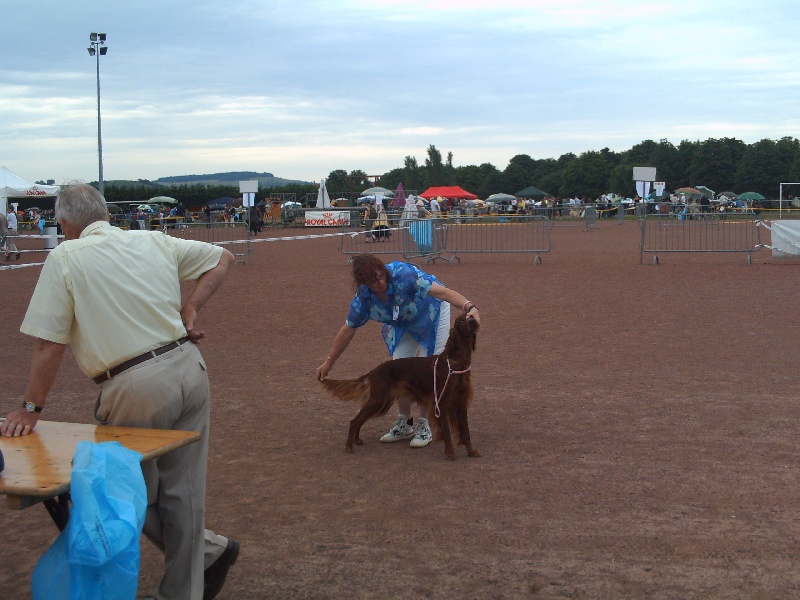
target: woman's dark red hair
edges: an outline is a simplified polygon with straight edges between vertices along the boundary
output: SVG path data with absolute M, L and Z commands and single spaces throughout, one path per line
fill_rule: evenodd
M 387 283 L 391 276 L 386 266 L 382 261 L 371 254 L 359 254 L 354 256 L 351 260 L 352 267 L 351 272 L 353 280 L 353 285 L 355 289 L 360 285 L 369 285 L 375 281 L 377 274 L 381 273 L 385 274 Z

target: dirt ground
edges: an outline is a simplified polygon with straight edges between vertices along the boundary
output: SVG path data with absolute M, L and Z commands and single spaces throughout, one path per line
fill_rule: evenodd
M 300 598 L 797 598 L 800 594 L 797 365 L 792 357 L 800 338 L 796 306 L 800 260 L 773 259 L 767 249 L 756 253 L 750 266 L 744 255 L 664 254 L 656 267 L 649 256 L 640 264 L 637 223 L 601 222 L 597 231 L 558 227 L 553 232 L 553 249 L 538 266 L 525 254 L 464 255 L 462 264 L 423 267 L 479 305 L 483 321 L 473 365 L 475 398 L 470 417 L 473 441 L 484 456 L 473 460 L 459 447 L 456 462 L 446 461 L 441 442 L 422 449 L 378 442 L 395 415 L 369 422 L 362 431 L 366 442 L 351 455 L 344 452 L 348 422 L 358 407 L 326 396 L 313 378 L 346 314 L 350 293 L 347 262 L 333 238 L 255 244 L 246 265 L 237 265 L 199 318 L 208 335 L 201 348 L 209 365 L 213 390 L 212 431 L 208 479 L 207 526 L 241 541 L 241 554 L 219 599 Z M 12 512 L 0 503 L 0 599 L 29 598 L 31 570 L 58 534 L 42 506 Z M 24 390 L 33 342 L 17 332 L 40 269 L 1 271 L 3 317 L 0 329 L 2 413 L 15 409 Z M 46 419 L 90 422 L 96 389 L 67 357 L 46 408 Z M 376 323 L 363 327 L 330 376 L 355 377 L 387 357 Z M 159 553 L 143 539 L 140 597 L 151 592 L 161 572 Z

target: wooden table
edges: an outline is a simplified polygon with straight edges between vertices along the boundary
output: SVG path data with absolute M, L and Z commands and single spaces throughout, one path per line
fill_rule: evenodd
M 117 441 L 126 447 L 142 454 L 145 461 L 154 458 L 199 440 L 200 434 L 193 431 L 165 430 L 39 421 L 33 432 L 26 436 L 14 437 L 0 437 L 0 445 L 5 461 L 5 469 L 0 475 L 0 494 L 6 494 L 9 509 L 17 510 L 22 509 L 42 501 L 61 530 L 67 523 L 69 511 L 68 496 L 74 452 L 78 441 L 100 442 Z

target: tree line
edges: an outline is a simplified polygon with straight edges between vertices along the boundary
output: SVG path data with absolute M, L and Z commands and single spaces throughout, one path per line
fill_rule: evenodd
M 502 171 L 489 163 L 454 167 L 452 152 L 443 160 L 441 152 L 432 144 L 422 165 L 414 156 L 405 156 L 404 165 L 381 176 L 378 184 L 392 190 L 402 181 L 405 189 L 423 190 L 430 186 L 457 185 L 483 198 L 495 193 L 513 194 L 532 185 L 549 194 L 559 197 L 585 196 L 592 200 L 605 193 L 614 193 L 627 197 L 636 196 L 635 183 L 632 179 L 633 166 L 656 167 L 658 180 L 666 183 L 666 190 L 671 191 L 681 187 L 703 185 L 715 191 L 758 192 L 768 198 L 778 199 L 780 182 L 800 182 L 800 141 L 792 137 L 785 137 L 777 141 L 766 139 L 748 145 L 734 138 L 710 139 L 703 141 L 683 141 L 677 146 L 665 139 L 658 141 L 646 140 L 623 152 L 614 152 L 606 148 L 577 155 L 568 153 L 556 158 L 536 159 L 524 154 L 514 156 Z M 350 179 L 364 177 L 362 170 L 347 175 L 344 171 L 332 171 L 326 183 L 329 190 L 346 188 Z M 785 192 L 800 195 L 800 185 Z
M 556 158 L 535 159 L 525 154 L 514 155 L 502 171 L 490 163 L 454 167 L 452 151 L 445 156 L 432 144 L 422 164 L 413 156 L 406 156 L 403 165 L 378 177 L 377 185 L 393 190 L 402 182 L 405 189 L 421 192 L 431 186 L 457 185 L 483 198 L 495 193 L 513 194 L 532 185 L 549 194 L 560 197 L 584 196 L 592 200 L 607 192 L 632 198 L 636 193 L 632 172 L 635 166 L 656 167 L 658 180 L 665 182 L 668 191 L 687 186 L 703 185 L 717 192 L 730 191 L 737 193 L 755 191 L 770 199 L 778 199 L 780 182 L 800 182 L 800 141 L 792 136 L 777 140 L 764 139 L 749 145 L 734 138 L 709 139 L 702 141 L 682 141 L 677 146 L 665 139 L 658 141 L 646 140 L 623 152 L 614 152 L 606 148 L 577 155 L 568 153 Z M 106 200 L 135 202 L 156 195 L 167 194 L 190 206 L 200 206 L 222 196 L 239 197 L 238 185 L 182 185 L 167 188 L 145 180 L 124 185 L 105 184 Z M 362 170 L 337 169 L 330 172 L 326 180 L 326 187 L 331 195 L 357 193 L 376 184 L 375 179 Z M 289 184 L 262 190 L 260 196 L 270 192 L 295 193 L 297 198 L 316 193 L 317 184 Z M 784 194 L 800 195 L 800 186 L 789 188 Z

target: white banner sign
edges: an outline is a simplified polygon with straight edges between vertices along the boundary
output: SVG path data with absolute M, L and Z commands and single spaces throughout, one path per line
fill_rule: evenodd
M 310 227 L 337 227 L 341 225 L 350 225 L 350 211 L 307 211 L 305 214 L 305 226 Z

